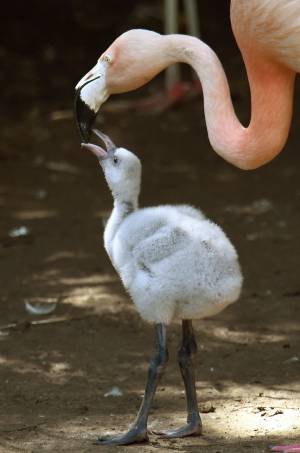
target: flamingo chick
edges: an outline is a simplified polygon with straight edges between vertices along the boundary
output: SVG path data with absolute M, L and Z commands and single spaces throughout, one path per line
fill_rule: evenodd
M 156 350 L 149 367 L 148 376 L 144 397 L 136 419 L 127 433 L 114 436 L 103 436 L 98 439 L 97 444 L 123 445 L 148 440 L 147 421 L 151 404 L 157 385 L 165 367 L 168 357 L 166 327 L 174 320 L 182 320 L 182 343 L 178 353 L 178 360 L 185 388 L 187 403 L 187 424 L 181 428 L 159 434 L 169 437 L 181 437 L 201 434 L 202 426 L 197 402 L 194 373 L 192 365 L 192 356 L 196 351 L 196 343 L 192 326 L 192 320 L 215 315 L 239 298 L 242 282 L 242 277 L 236 251 L 220 227 L 206 218 L 201 211 L 186 205 L 171 206 L 167 205 L 138 209 L 138 201 L 141 179 L 141 163 L 137 156 L 123 148 L 116 147 L 107 136 L 98 131 L 93 130 L 106 144 L 106 150 L 96 145 L 88 143 L 82 144 L 83 148 L 90 150 L 97 156 L 114 200 L 114 206 L 104 232 L 104 246 L 116 270 L 142 318 L 155 325 Z

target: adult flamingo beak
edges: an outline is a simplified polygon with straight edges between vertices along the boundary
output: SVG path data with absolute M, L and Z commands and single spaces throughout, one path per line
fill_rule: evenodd
M 80 80 L 76 86 L 75 102 L 74 103 L 75 116 L 80 136 L 82 142 L 87 143 L 89 140 L 92 126 L 97 116 L 99 110 L 101 106 L 109 96 L 106 86 L 106 81 L 105 77 L 107 64 L 110 62 L 106 59 L 100 59 L 91 71 L 90 71 Z
M 76 91 L 74 106 L 76 123 L 79 131 L 80 138 L 82 142 L 87 143 L 89 140 L 91 132 L 91 128 L 96 118 L 98 112 L 93 111 L 88 104 L 83 101 L 81 97 L 81 89 L 86 85 L 84 85 Z M 92 80 L 85 83 L 87 84 L 92 82 Z

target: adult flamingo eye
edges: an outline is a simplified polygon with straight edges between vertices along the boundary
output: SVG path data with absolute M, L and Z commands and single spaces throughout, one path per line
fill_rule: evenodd
M 102 55 L 100 58 L 101 61 L 106 61 L 104 62 L 111 63 L 112 61 L 112 59 L 110 55 Z

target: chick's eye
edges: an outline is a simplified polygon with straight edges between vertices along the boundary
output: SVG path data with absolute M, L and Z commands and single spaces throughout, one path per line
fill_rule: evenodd
M 117 164 L 118 163 L 118 159 L 119 158 L 115 157 L 113 159 L 114 164 Z

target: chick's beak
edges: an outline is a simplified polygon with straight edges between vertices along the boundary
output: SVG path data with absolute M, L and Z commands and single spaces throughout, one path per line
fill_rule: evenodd
M 82 143 L 81 146 L 82 148 L 92 152 L 92 153 L 96 155 L 96 156 L 100 161 L 106 158 L 108 154 L 107 153 L 104 149 L 97 145 L 89 143 Z
M 99 60 L 92 70 L 87 73 L 78 83 L 76 86 L 76 92 L 74 105 L 76 122 L 79 130 L 81 141 L 87 143 L 89 140 L 92 126 L 95 120 L 99 110 L 102 104 L 109 96 L 106 86 L 106 69 L 108 62 L 107 60 Z
M 108 157 L 108 155 L 116 149 L 116 146 L 112 141 L 109 136 L 96 129 L 93 129 L 93 133 L 99 138 L 101 139 L 105 146 L 106 150 L 103 148 L 97 145 L 90 143 L 81 143 L 82 148 L 90 151 L 94 153 L 99 160 L 100 161 Z

